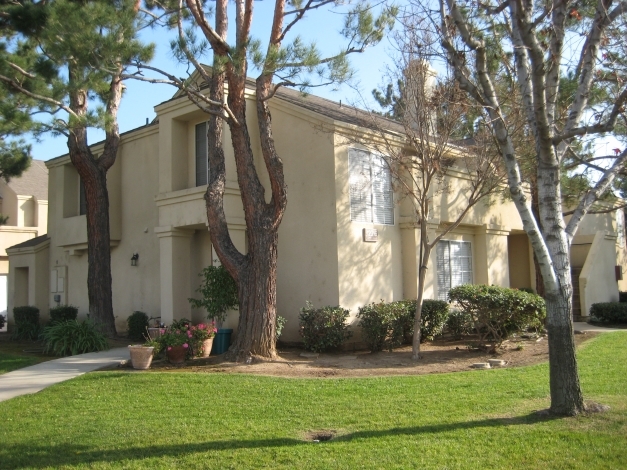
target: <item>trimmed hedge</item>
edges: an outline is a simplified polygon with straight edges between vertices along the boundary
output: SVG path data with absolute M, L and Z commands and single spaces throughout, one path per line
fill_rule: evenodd
M 148 333 L 147 329 L 149 325 L 149 319 L 147 314 L 143 312 L 139 311 L 135 311 L 127 318 L 128 334 L 128 339 L 135 341 L 144 341 Z
M 346 321 L 349 315 L 349 311 L 338 306 L 335 307 L 329 306 L 318 308 L 314 308 L 312 304 L 307 302 L 305 307 L 301 309 L 300 318 L 300 333 L 303 338 L 305 348 L 314 352 L 319 352 L 340 347 L 343 342 L 351 336 Z
M 610 323 L 627 323 L 627 303 L 621 302 L 610 302 L 606 303 L 595 303 L 591 305 L 590 314 L 595 319 L 601 322 Z
M 15 324 L 15 328 L 12 334 L 12 339 L 17 340 L 36 340 L 40 333 L 40 328 L 39 319 L 40 317 L 38 308 L 33 306 L 21 306 L 13 308 L 13 316 Z
M 465 284 L 452 288 L 449 292 L 449 299 L 459 305 L 465 313 L 471 316 L 474 328 L 480 334 L 480 343 L 485 344 L 488 339 L 492 341 L 498 346 L 513 332 L 533 328 L 539 329 L 543 324 L 546 314 L 545 301 L 540 296 L 515 289 L 494 286 Z
M 50 326 L 64 321 L 76 320 L 78 313 L 78 308 L 74 306 L 70 305 L 60 305 L 50 309 Z
M 623 303 L 627 303 L 627 292 L 621 292 L 623 291 L 619 292 L 619 302 Z
M 436 336 L 441 335 L 449 315 L 449 304 L 445 301 L 429 299 L 424 299 L 421 314 L 421 342 L 432 341 Z M 403 316 L 404 322 L 404 338 L 406 343 L 411 343 L 413 339 L 416 304 L 417 300 L 404 300 L 396 302 L 403 308 L 404 312 Z
M 391 350 L 395 347 L 399 346 L 403 343 L 406 319 L 406 308 L 397 302 L 393 303 L 387 303 L 382 302 L 366 305 L 360 308 L 358 315 L 362 332 L 362 337 L 367 346 L 373 353 L 385 349 Z
M 459 310 L 451 310 L 446 324 L 448 331 L 454 339 L 459 340 L 473 332 L 473 324 L 472 317 L 466 312 Z
M 380 351 L 384 349 L 390 350 L 403 344 L 412 342 L 414 329 L 416 300 L 405 300 L 389 303 L 380 302 L 367 305 L 359 309 L 360 325 L 362 329 L 362 336 L 368 347 L 373 352 Z M 421 342 L 432 340 L 441 333 L 448 317 L 448 303 L 444 301 L 425 299 L 423 303 L 421 318 Z

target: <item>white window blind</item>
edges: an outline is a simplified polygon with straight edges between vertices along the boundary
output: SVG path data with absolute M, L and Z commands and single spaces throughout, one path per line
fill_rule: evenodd
M 204 123 L 197 124 L 195 130 L 195 156 L 196 178 L 196 186 L 202 186 L 208 184 L 208 154 L 207 131 L 207 122 L 202 122 Z
M 364 150 L 349 148 L 349 178 L 351 221 L 390 225 L 394 225 L 394 211 L 393 192 L 390 172 L 383 158 Z
M 442 240 L 438 244 L 436 249 L 437 265 L 438 299 L 443 300 L 448 300 L 448 293 L 450 289 L 459 285 L 472 283 L 472 255 L 471 242 Z

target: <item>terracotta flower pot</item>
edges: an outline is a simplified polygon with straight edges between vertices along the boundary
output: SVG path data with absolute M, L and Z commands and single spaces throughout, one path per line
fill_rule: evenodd
M 181 345 L 179 346 L 168 346 L 166 349 L 166 354 L 168 361 L 172 364 L 181 364 L 185 363 L 186 358 L 187 350 L 188 349 Z
M 204 340 L 202 344 L 202 351 L 199 357 L 206 358 L 210 355 L 213 344 L 213 342 L 214 338 L 211 338 Z
M 141 370 L 149 369 L 153 358 L 154 347 L 149 347 L 138 345 L 139 346 L 129 345 L 128 347 L 133 368 Z

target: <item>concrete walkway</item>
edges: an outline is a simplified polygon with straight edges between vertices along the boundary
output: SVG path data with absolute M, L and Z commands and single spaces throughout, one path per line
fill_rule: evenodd
M 627 329 L 613 328 L 608 328 L 594 325 L 584 322 L 573 322 L 573 331 L 590 332 L 606 332 L 623 331 L 627 331 Z
M 125 360 L 130 360 L 128 348 L 116 348 L 111 350 L 61 358 L 49 361 L 0 375 L 0 402 L 22 395 L 35 393 L 47 387 L 76 377 L 85 373 L 107 367 L 116 365 Z

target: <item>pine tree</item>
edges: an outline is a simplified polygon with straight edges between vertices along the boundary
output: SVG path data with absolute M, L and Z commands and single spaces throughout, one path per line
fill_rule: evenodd
M 137 39 L 139 2 L 128 0 L 57 0 L 46 2 L 23 1 L 5 2 L 0 5 L 1 27 L 12 34 L 0 57 L 0 80 L 11 92 L 30 99 L 39 109 L 52 115 L 52 120 L 41 124 L 42 128 L 68 137 L 69 156 L 85 187 L 88 253 L 88 272 L 87 283 L 90 314 L 106 334 L 112 336 L 116 333 L 112 302 L 109 215 L 109 201 L 106 180 L 107 172 L 115 162 L 120 139 L 117 114 L 124 87 L 121 76 L 129 62 L 149 59 L 153 48 L 142 45 Z M 97 127 L 105 130 L 104 152 L 98 157 L 91 152 L 87 137 L 87 127 Z

